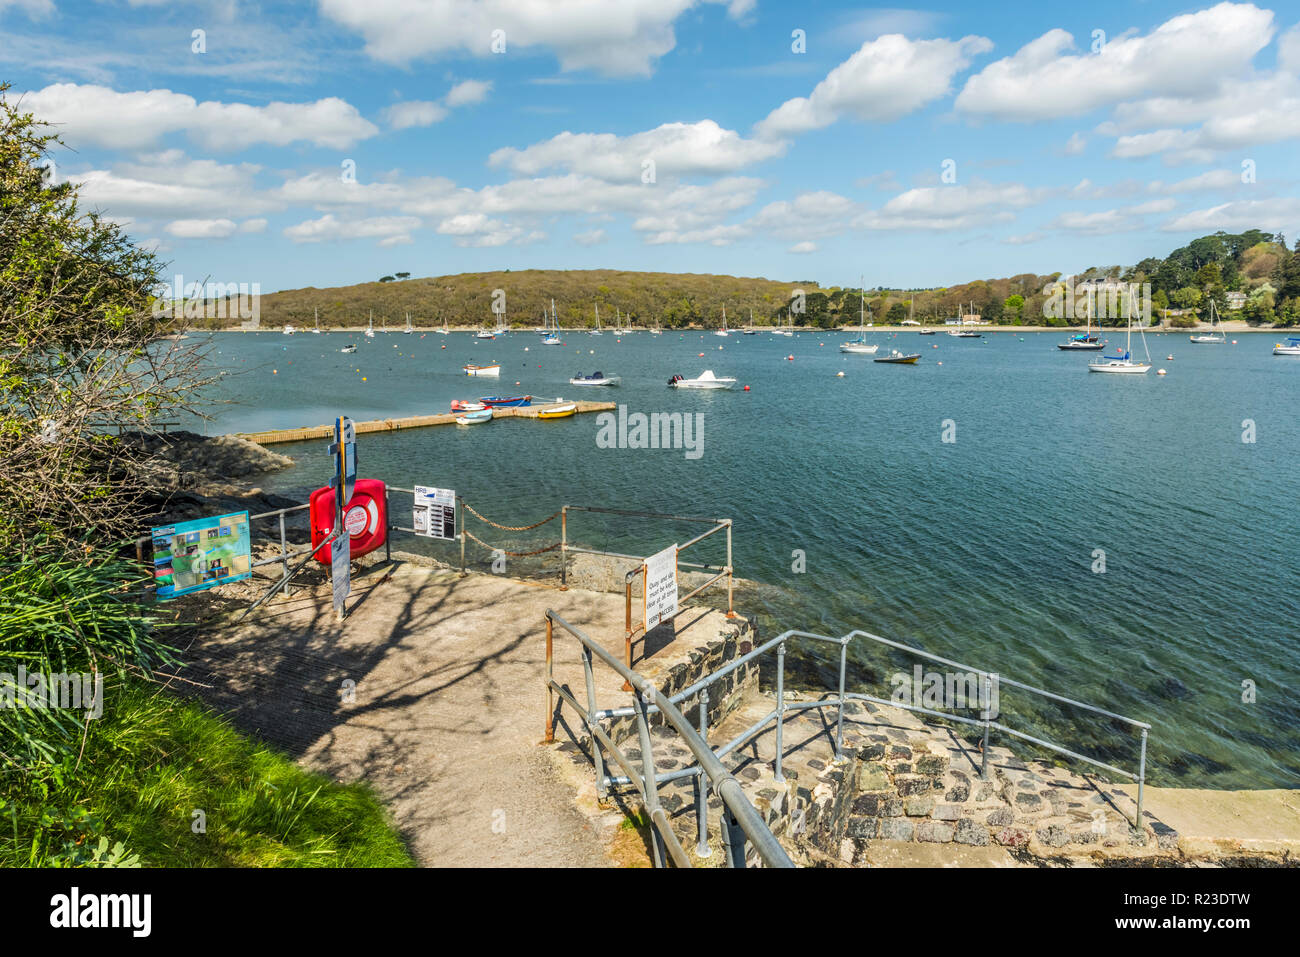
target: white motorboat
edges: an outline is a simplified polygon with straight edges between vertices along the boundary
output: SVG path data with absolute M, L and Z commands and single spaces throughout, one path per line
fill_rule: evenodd
M 475 339 L 488 340 L 495 339 L 495 333 L 490 330 L 481 330 L 475 334 Z
M 291 325 L 285 325 L 282 330 L 282 335 L 294 335 L 296 331 L 295 327 Z
M 357 352 L 357 346 L 354 344 L 349 344 L 341 349 L 340 352 L 344 354 L 351 354 Z
M 613 387 L 621 385 L 621 377 L 616 375 L 606 375 L 599 371 L 587 376 L 579 375 L 574 377 L 569 380 L 570 384 L 576 386 L 604 386 Z
M 712 370 L 704 370 L 699 376 L 693 379 L 688 379 L 676 374 L 669 382 L 670 387 L 686 389 L 709 390 L 730 389 L 735 385 L 737 380 L 732 377 L 716 377 Z
M 1300 357 L 1300 337 L 1288 337 L 1284 343 L 1276 343 L 1272 353 L 1275 356 L 1283 356 Z

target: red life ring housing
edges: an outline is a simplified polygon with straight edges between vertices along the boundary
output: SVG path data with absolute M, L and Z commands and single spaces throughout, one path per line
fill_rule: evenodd
M 383 546 L 386 542 L 387 524 L 386 486 L 380 479 L 358 479 L 344 513 L 344 527 L 350 535 L 350 556 L 356 558 Z M 324 487 L 313 492 L 309 499 L 309 510 L 312 546 L 315 548 L 333 532 L 336 512 L 334 488 Z M 323 564 L 330 565 L 332 546 L 326 545 L 315 553 L 316 560 Z

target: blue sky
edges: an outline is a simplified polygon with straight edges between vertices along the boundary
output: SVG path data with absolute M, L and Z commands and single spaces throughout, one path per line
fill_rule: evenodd
M 121 222 L 189 279 L 260 283 L 262 290 L 365 282 L 399 270 L 419 276 L 511 268 L 590 268 L 721 273 L 833 284 L 936 286 L 980 278 L 1135 262 L 1215 230 L 1272 229 L 1294 238 L 1300 219 L 1295 152 L 1300 126 L 1300 12 L 1248 4 L 1098 3 L 1047 10 L 1037 3 L 933 5 L 919 10 L 745 0 L 336 0 L 284 5 L 217 0 L 0 0 L 0 75 L 31 110 L 57 124 L 71 149 L 58 153 L 55 176 L 82 182 L 85 200 Z

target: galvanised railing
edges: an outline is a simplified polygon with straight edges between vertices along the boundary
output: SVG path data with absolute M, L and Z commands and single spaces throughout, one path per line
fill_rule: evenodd
M 747 843 L 751 843 L 766 867 L 794 867 L 793 862 L 749 800 L 741 784 L 726 768 L 673 702 L 648 679 L 629 668 L 583 632 L 549 609 L 546 613 L 546 678 L 548 697 L 546 740 L 553 743 L 556 694 L 581 715 L 592 737 L 592 751 L 599 775 L 603 775 L 602 745 L 625 772 L 624 780 L 638 789 L 653 827 L 653 850 L 655 866 L 665 865 L 665 851 L 677 866 L 693 867 L 691 858 L 682 847 L 658 798 L 658 785 L 664 778 L 656 773 L 648 717 L 650 711 L 661 714 L 695 758 L 698 778 L 697 803 L 707 813 L 706 781 L 723 802 L 722 842 L 729 867 L 744 868 Z M 640 771 L 603 728 L 597 719 L 593 658 L 597 658 L 620 675 L 635 694 L 634 705 L 627 713 L 635 714 L 641 755 Z M 587 703 L 584 708 L 569 691 L 553 677 L 553 631 L 557 624 L 581 643 Z M 699 837 L 698 857 L 710 856 L 706 823 Z M 708 706 L 701 706 L 701 722 L 703 727 Z
M 777 661 L 773 710 L 710 754 L 719 760 L 732 753 L 775 724 L 774 779 L 783 782 L 783 726 L 787 714 L 811 709 L 836 708 L 837 716 L 834 746 L 837 761 L 843 758 L 844 702 L 858 699 L 982 728 L 980 777 L 987 781 L 990 732 L 998 731 L 1138 782 L 1134 825 L 1141 828 L 1149 724 L 985 671 L 861 630 L 836 637 L 789 629 L 666 699 L 675 707 L 699 695 L 699 737 L 707 744 L 709 736 L 708 719 L 709 688 L 724 677 L 775 650 Z M 1010 727 L 985 710 L 976 718 L 846 690 L 848 647 L 855 639 L 876 642 L 980 677 L 986 707 L 992 683 L 1009 686 L 1128 724 L 1140 731 L 1140 757 L 1135 773 Z M 787 703 L 784 696 L 786 642 L 798 638 L 839 646 L 839 687 L 831 697 L 809 702 Z M 593 746 L 598 792 L 602 797 L 610 788 L 634 783 L 629 777 L 606 775 L 599 751 Z M 638 713 L 635 708 L 596 709 L 593 701 L 586 717 L 589 727 Z M 699 782 L 703 773 L 698 764 L 654 775 L 654 787 L 694 776 Z M 697 827 L 700 851 L 707 850 L 707 803 L 697 799 Z M 551 714 L 548 710 L 547 729 L 549 741 L 552 731 Z M 658 710 L 650 705 L 647 715 Z

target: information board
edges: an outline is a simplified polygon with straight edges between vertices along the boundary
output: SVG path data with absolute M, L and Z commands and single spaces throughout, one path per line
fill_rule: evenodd
M 235 513 L 152 528 L 155 585 L 157 600 L 166 600 L 221 584 L 242 580 L 251 577 L 251 548 L 249 511 Z
M 645 562 L 644 599 L 644 625 L 647 632 L 678 611 L 677 554 L 678 546 L 675 544 L 647 558 Z
M 456 497 L 455 490 L 421 486 L 416 485 L 414 489 L 413 527 L 417 535 L 444 540 L 454 540 L 457 534 L 456 525 Z

